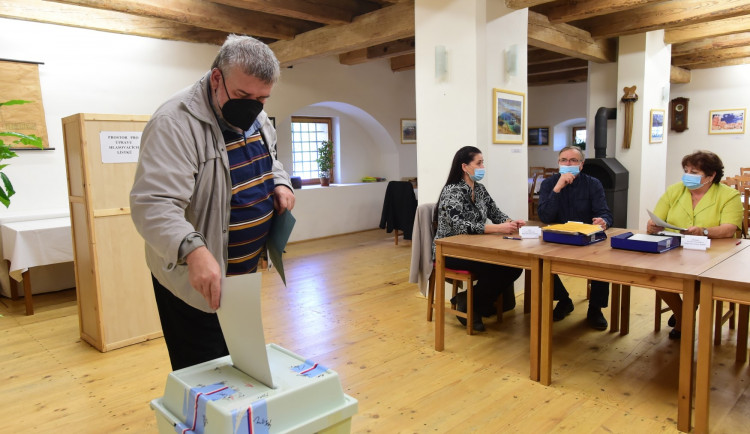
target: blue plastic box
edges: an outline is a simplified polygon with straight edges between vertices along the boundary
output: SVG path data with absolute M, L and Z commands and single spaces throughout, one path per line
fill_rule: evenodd
M 681 237 L 677 236 L 667 236 L 668 239 L 656 242 L 657 241 L 630 240 L 629 238 L 634 235 L 631 231 L 611 237 L 611 247 L 620 249 L 653 253 L 662 253 L 681 246 Z
M 542 230 L 542 237 L 544 241 L 549 242 L 572 245 L 577 245 L 582 246 L 591 244 L 605 240 L 608 237 L 604 231 L 594 233 L 590 235 L 580 234 L 582 233 L 574 234 Z

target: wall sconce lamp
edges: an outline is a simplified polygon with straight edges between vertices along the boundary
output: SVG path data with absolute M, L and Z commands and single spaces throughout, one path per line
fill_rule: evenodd
M 517 45 L 515 44 L 504 50 L 504 61 L 505 71 L 508 76 L 515 76 L 517 72 Z
M 446 50 L 445 46 L 441 45 L 437 45 L 435 48 L 435 78 L 438 80 L 444 80 L 447 75 L 447 57 Z

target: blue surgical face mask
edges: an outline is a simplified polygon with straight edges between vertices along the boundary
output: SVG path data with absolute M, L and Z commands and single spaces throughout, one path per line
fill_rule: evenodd
M 701 180 L 701 175 L 685 173 L 682 177 L 682 181 L 685 187 L 691 190 L 697 189 L 702 187 Z
M 578 165 L 570 166 L 560 165 L 559 168 L 559 173 L 563 174 L 568 173 L 570 173 L 576 176 L 580 173 L 580 168 Z
M 483 168 L 476 168 L 474 169 L 474 173 L 473 175 L 469 175 L 472 180 L 474 181 L 478 181 L 482 180 L 485 174 L 485 169 Z

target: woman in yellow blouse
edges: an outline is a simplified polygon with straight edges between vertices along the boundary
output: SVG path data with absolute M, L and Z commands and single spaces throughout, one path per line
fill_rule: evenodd
M 687 229 L 680 232 L 689 235 L 706 236 L 710 238 L 731 238 L 742 225 L 743 209 L 738 191 L 719 182 L 723 177 L 723 163 L 717 155 L 708 151 L 697 151 L 682 158 L 682 164 L 684 171 L 682 182 L 669 186 L 654 210 L 655 215 L 670 224 Z M 673 314 L 668 323 L 675 328 L 668 334 L 671 339 L 679 339 L 681 334 L 681 317 L 682 301 L 679 294 L 659 291 L 659 294 L 672 310 Z M 648 233 L 653 234 L 666 229 L 649 220 L 647 224 Z

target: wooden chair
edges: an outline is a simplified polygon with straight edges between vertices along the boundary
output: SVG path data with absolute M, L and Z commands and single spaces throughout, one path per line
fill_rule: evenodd
M 532 166 L 530 167 L 529 168 L 529 178 L 534 178 L 538 175 L 540 175 L 544 174 L 545 167 L 541 166 Z
M 545 168 L 544 170 L 544 174 L 545 178 L 553 175 L 559 173 L 559 168 Z
M 750 167 L 742 167 L 741 166 L 739 175 L 741 176 L 750 175 Z
M 717 346 L 721 344 L 721 327 L 728 321 L 730 330 L 735 330 L 735 319 L 737 318 L 736 305 L 735 303 L 729 303 L 727 312 L 723 312 L 723 302 L 716 299 L 715 304 L 716 312 L 714 320 L 714 345 Z M 661 296 L 656 291 L 655 296 L 654 323 L 654 330 L 658 332 L 661 328 L 661 318 L 663 313 L 671 312 L 671 309 L 667 306 L 663 308 Z M 742 309 L 739 310 L 742 314 Z
M 451 281 L 452 287 L 452 293 L 451 298 L 455 297 L 458 292 L 458 283 L 465 284 L 467 295 L 467 312 L 458 312 L 456 304 L 451 303 L 451 307 L 445 309 L 445 313 L 450 313 L 466 319 L 467 334 L 472 335 L 474 331 L 473 328 L 473 304 L 474 290 L 473 281 L 475 277 L 470 271 L 464 270 L 458 270 L 445 268 L 445 281 Z M 432 322 L 433 314 L 435 307 L 435 291 L 436 287 L 435 276 L 435 269 L 433 265 L 433 270 L 429 281 L 427 301 L 427 321 Z

